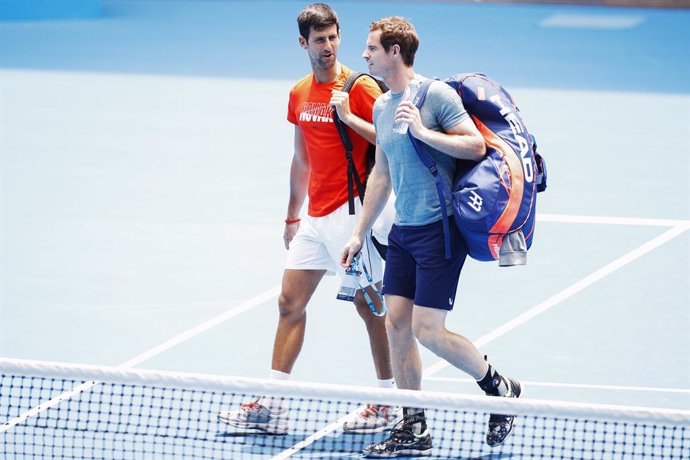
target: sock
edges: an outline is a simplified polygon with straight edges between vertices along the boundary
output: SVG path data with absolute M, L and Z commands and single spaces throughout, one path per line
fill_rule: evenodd
M 481 380 L 477 381 L 479 386 L 487 395 L 496 396 L 504 396 L 509 392 L 509 388 L 505 379 L 490 365 L 489 366 L 486 374 Z
M 291 374 L 276 370 L 272 369 L 269 372 L 269 379 L 274 380 L 280 380 L 285 381 L 290 379 L 291 375 Z
M 284 398 L 280 397 L 264 396 L 261 399 L 260 403 L 264 406 L 270 409 L 279 409 L 283 407 Z M 271 380 L 286 381 L 290 379 L 290 375 L 291 374 L 276 370 L 272 369 L 269 372 L 269 379 Z
M 403 407 L 403 417 L 405 421 L 405 425 L 411 429 L 413 433 L 418 435 L 423 433 L 427 428 L 426 420 L 425 415 L 423 409 L 415 408 L 411 408 Z
M 389 379 L 377 379 L 377 386 L 380 388 L 396 388 L 394 377 Z

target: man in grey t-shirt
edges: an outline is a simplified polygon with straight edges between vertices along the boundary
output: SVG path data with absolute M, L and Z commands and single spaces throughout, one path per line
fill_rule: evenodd
M 392 189 L 396 195 L 396 219 L 388 239 L 389 245 L 382 289 L 388 308 L 386 327 L 390 345 L 393 371 L 398 388 L 417 390 L 421 388 L 422 366 L 416 340 L 440 357 L 473 377 L 484 392 L 491 396 L 519 397 L 522 390 L 518 381 L 502 376 L 486 362 L 474 344 L 467 339 L 446 329 L 445 324 L 446 314 L 453 308 L 460 272 L 467 256 L 467 249 L 454 223 L 450 227 L 450 258 L 446 258 L 441 206 L 446 206 L 448 214 L 452 214 L 450 203 L 439 203 L 433 178 L 416 153 L 407 132 L 426 144 L 435 160 L 442 178 L 449 187 L 455 171 L 456 159 L 479 161 L 486 153 L 484 140 L 465 110 L 457 93 L 443 82 L 432 82 L 421 111 L 406 97 L 424 78 L 414 73 L 413 64 L 419 40 L 413 26 L 402 17 L 389 17 L 371 23 L 364 56 L 372 74 L 382 77 L 391 90 L 378 98 L 374 106 L 374 122 L 377 137 L 376 164 L 367 182 L 367 192 L 358 223 L 341 257 L 341 264 L 347 267 L 361 248 L 365 235 L 384 206 Z M 423 409 L 407 407 L 403 409 L 403 420 L 392 430 L 389 439 L 368 446 L 363 452 L 369 457 L 389 457 L 430 454 L 432 444 Z M 514 416 L 491 414 L 486 441 L 491 446 L 500 445 L 512 430 Z

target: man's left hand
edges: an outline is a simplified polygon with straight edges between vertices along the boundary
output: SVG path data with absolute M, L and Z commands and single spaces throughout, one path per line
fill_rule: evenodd
M 337 90 L 333 90 L 331 99 L 329 103 L 335 110 L 342 121 L 346 123 L 351 115 L 349 99 L 349 93 Z

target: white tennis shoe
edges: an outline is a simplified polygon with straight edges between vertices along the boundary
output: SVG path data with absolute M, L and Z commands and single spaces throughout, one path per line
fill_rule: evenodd
M 401 407 L 393 407 L 382 405 L 368 404 L 351 419 L 347 421 L 343 424 L 343 432 L 348 433 L 361 434 L 376 433 L 384 431 L 393 425 L 402 418 L 402 411 Z
M 225 411 L 218 412 L 217 416 L 218 420 L 238 428 L 243 429 L 259 430 L 269 434 L 286 434 L 288 430 L 287 415 L 287 408 L 268 408 L 260 403 L 261 397 L 255 400 L 241 405 L 239 410 Z

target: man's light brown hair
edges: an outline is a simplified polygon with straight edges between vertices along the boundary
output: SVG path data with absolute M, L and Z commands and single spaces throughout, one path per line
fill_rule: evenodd
M 386 52 L 389 52 L 390 48 L 396 44 L 400 47 L 400 51 L 403 61 L 406 65 L 411 67 L 414 63 L 415 55 L 419 45 L 419 39 L 416 31 L 411 23 L 399 16 L 391 16 L 372 22 L 369 28 L 370 32 L 381 31 L 380 40 L 381 44 Z

